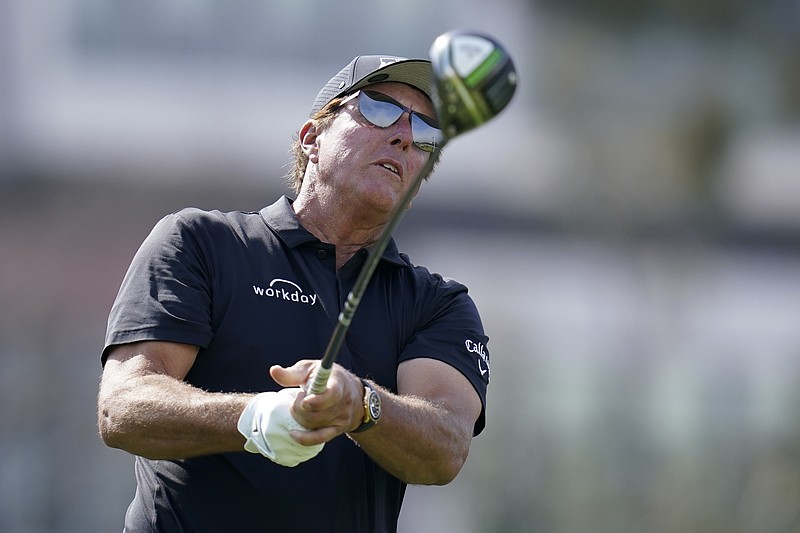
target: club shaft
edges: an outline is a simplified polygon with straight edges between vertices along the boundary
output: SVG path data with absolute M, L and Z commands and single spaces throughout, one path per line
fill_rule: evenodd
M 374 272 L 402 216 L 413 199 L 423 179 L 427 177 L 431 172 L 440 152 L 446 143 L 446 139 L 434 149 L 425 165 L 412 184 L 408 187 L 401 200 L 395 207 L 377 242 L 373 245 L 352 289 L 347 297 L 320 363 L 316 368 L 309 380 L 309 386 L 307 390 L 309 394 L 319 394 L 325 391 L 330 373 L 343 344 L 351 322 L 365 293 Z

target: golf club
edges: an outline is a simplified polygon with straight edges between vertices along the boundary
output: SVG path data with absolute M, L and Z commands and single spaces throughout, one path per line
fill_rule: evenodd
M 430 174 L 441 150 L 447 142 L 456 136 L 482 125 L 503 110 L 510 101 L 516 89 L 517 82 L 516 71 L 509 54 L 496 40 L 485 34 L 464 30 L 453 30 L 437 37 L 429 52 L 432 67 L 433 101 L 443 133 L 443 139 L 434 149 L 426 165 L 415 179 L 395 208 L 379 239 L 371 251 L 345 303 L 321 361 L 310 378 L 307 393 L 319 394 L 325 391 L 328 379 L 349 327 L 376 267 L 402 216 L 412 199 L 422 180 Z

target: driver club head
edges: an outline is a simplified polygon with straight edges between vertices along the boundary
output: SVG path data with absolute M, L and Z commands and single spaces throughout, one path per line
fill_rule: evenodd
M 513 97 L 517 84 L 516 69 L 510 56 L 499 42 L 486 34 L 467 30 L 453 30 L 437 37 L 429 52 L 432 68 L 434 104 L 436 108 L 441 127 L 448 139 L 482 125 L 503 110 Z

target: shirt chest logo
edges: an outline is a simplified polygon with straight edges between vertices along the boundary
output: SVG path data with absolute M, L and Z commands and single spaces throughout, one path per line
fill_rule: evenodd
M 256 296 L 313 306 L 317 301 L 317 294 L 314 293 L 306 294 L 299 285 L 291 281 L 278 278 L 274 278 L 266 288 L 257 285 L 253 285 L 253 289 Z

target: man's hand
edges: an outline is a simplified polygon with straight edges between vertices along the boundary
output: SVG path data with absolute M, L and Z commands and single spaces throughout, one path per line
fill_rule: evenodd
M 358 427 L 363 419 L 363 386 L 360 379 L 339 365 L 335 363 L 325 391 L 317 395 L 306 395 L 304 391 L 298 394 L 290 409 L 292 416 L 308 431 L 293 431 L 292 435 L 297 442 L 307 445 L 321 444 Z M 283 367 L 276 365 L 270 368 L 270 374 L 277 383 L 285 387 L 298 387 L 306 384 L 314 368 L 320 362 L 313 360 L 302 360 L 289 367 Z
M 238 421 L 237 427 L 239 431 L 247 440 L 243 449 L 252 453 L 260 453 L 274 462 L 283 466 L 293 467 L 316 456 L 324 448 L 324 443 L 306 446 L 292 438 L 293 434 L 301 433 L 305 430 L 290 413 L 290 407 L 302 390 L 298 388 L 286 388 L 276 392 L 267 392 L 259 394 L 252 399 L 242 413 Z

